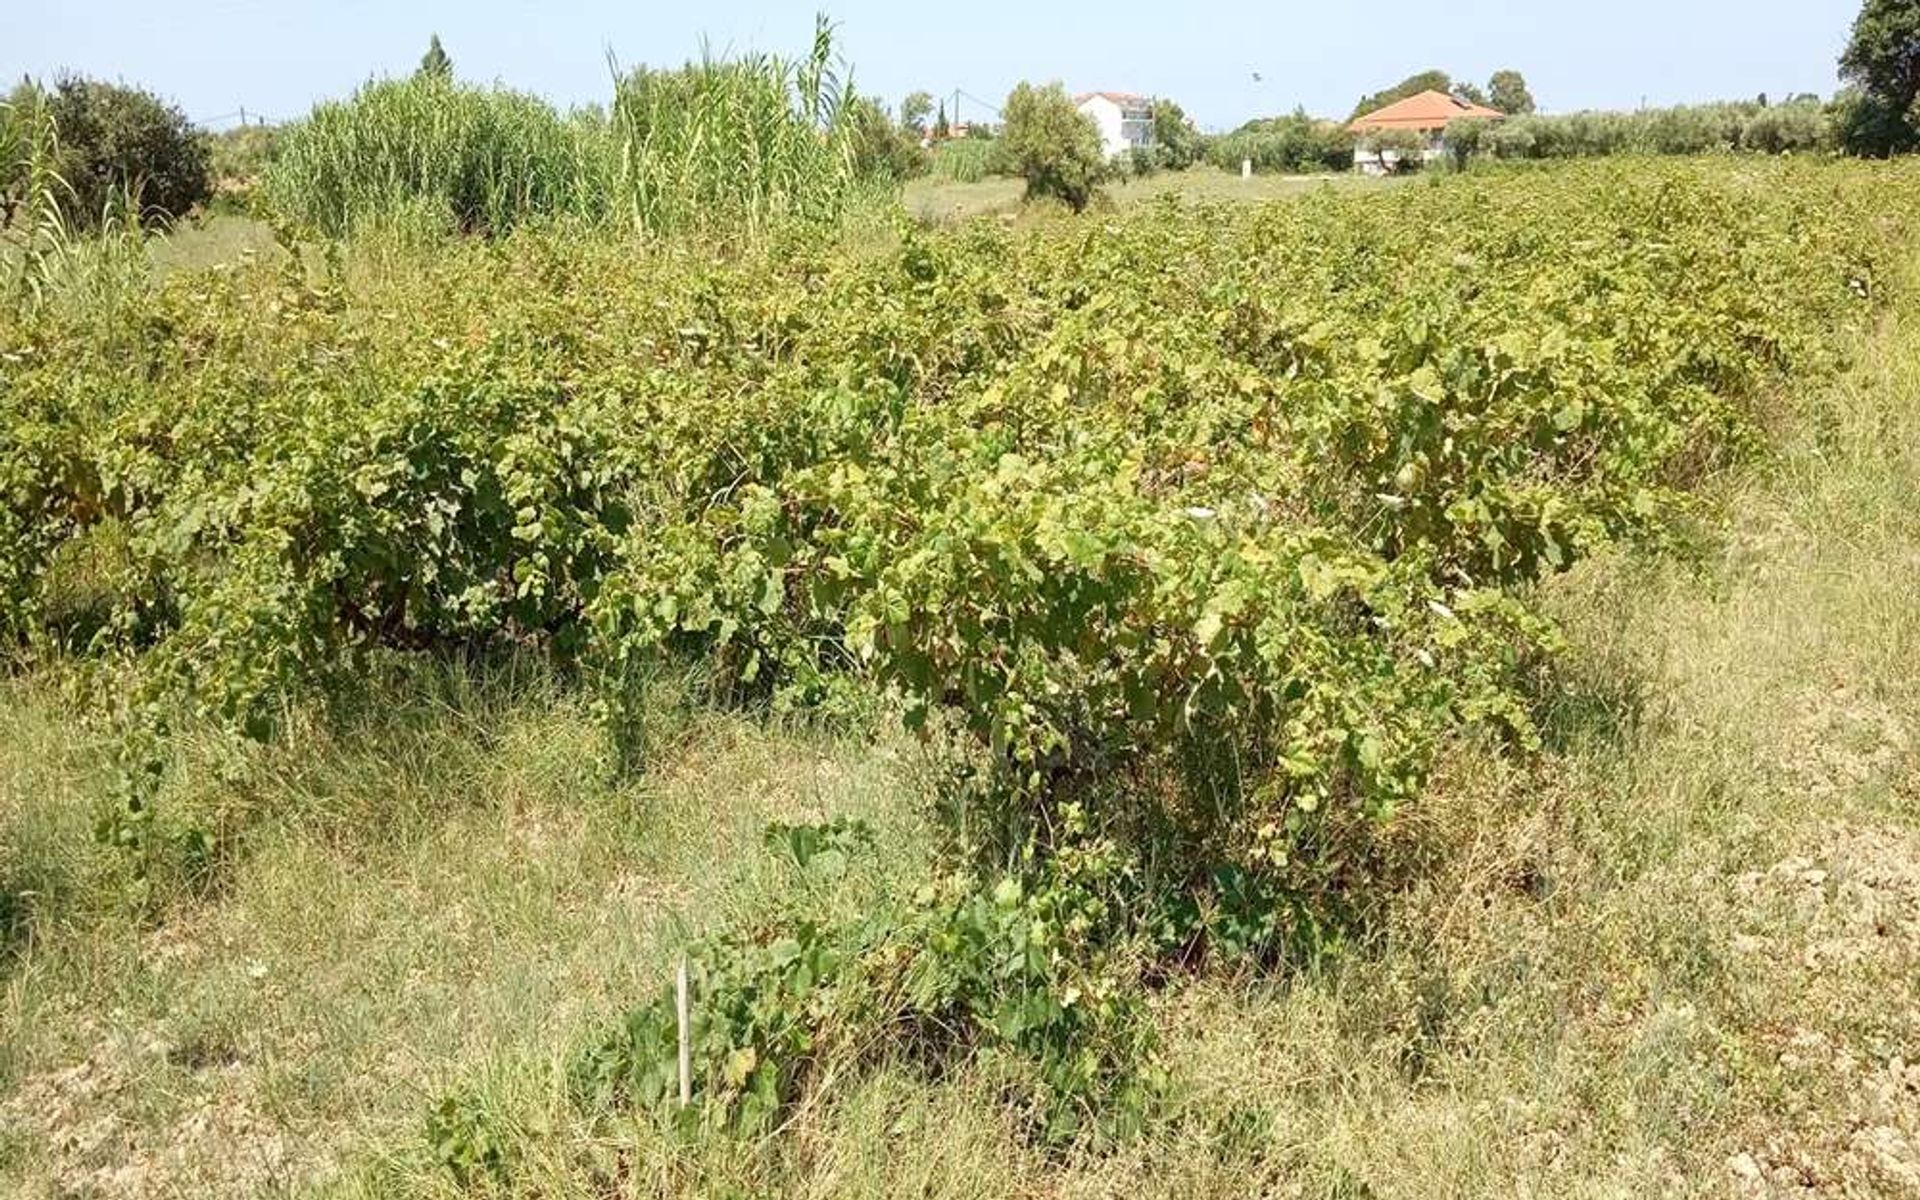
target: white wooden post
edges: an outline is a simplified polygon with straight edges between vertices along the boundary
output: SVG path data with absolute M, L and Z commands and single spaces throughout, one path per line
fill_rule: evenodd
M 1253 172 L 1251 158 L 1243 158 L 1241 166 L 1241 176 L 1242 180 L 1251 179 Z

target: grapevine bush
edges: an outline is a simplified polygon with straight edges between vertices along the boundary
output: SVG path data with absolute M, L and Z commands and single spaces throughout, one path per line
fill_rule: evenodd
M 705 659 L 733 697 L 810 710 L 878 686 L 913 726 L 952 751 L 954 862 L 1027 898 L 1082 886 L 1062 857 L 1120 855 L 1130 888 L 1214 914 L 1220 897 L 1262 896 L 1243 921 L 1173 920 L 1153 942 L 1184 955 L 1312 938 L 1367 869 L 1368 832 L 1416 797 L 1444 739 L 1472 728 L 1525 745 L 1532 736 L 1518 669 L 1551 642 L 1527 586 L 1610 541 L 1668 536 L 1705 471 L 1755 446 L 1769 389 L 1831 369 L 1840 329 L 1868 314 L 1920 192 L 1920 174 L 1901 166 L 1791 162 L 1584 164 L 1522 177 L 1456 178 L 1380 193 L 1315 195 L 1255 209 L 1160 204 L 1108 219 L 902 232 L 886 248 L 853 250 L 816 229 L 731 254 L 535 231 L 318 269 L 260 266 L 171 276 L 109 327 L 61 309 L 21 307 L 0 329 L 0 626 L 20 649 L 124 662 L 137 744 L 126 803 L 145 812 L 170 724 L 203 720 L 266 738 L 287 706 L 325 695 L 377 653 L 439 653 L 531 642 L 579 666 L 616 737 L 636 729 L 635 681 L 669 659 Z M 900 916 L 922 944 L 1014 936 L 964 899 Z M 836 961 L 891 963 L 888 932 L 838 931 Z M 786 931 L 726 951 L 747 975 Z M 1058 956 L 1019 985 L 1052 987 L 1072 963 Z M 989 987 L 965 1010 L 989 1025 L 999 1003 Z

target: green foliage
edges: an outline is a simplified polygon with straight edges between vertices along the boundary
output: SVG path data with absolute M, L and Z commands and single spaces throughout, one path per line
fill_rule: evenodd
M 1920 99 L 1920 0 L 1865 0 L 1839 63 L 1843 78 L 1859 86 L 1880 112 L 1892 119 L 1894 115 L 1915 132 L 1915 105 Z
M 1058 199 L 1079 212 L 1087 206 L 1107 167 L 1097 130 L 1090 119 L 1080 112 L 1058 82 L 1041 88 L 1024 82 L 1015 87 L 1003 105 L 1004 127 L 998 142 L 1011 173 L 1026 179 L 1026 197 Z
M 1358 118 L 1393 103 L 1427 91 L 1450 93 L 1453 87 L 1452 77 L 1446 72 L 1438 69 L 1430 69 L 1411 76 L 1391 87 L 1364 97 L 1357 103 L 1349 119 Z
M 1130 956 L 1132 913 L 1122 906 L 1125 861 L 1108 847 L 1089 846 L 1057 857 L 1030 885 L 1008 876 L 980 883 L 948 878 L 904 902 L 889 902 L 856 922 L 834 924 L 795 915 L 702 942 L 690 951 L 693 1109 L 678 1111 L 677 1000 L 669 987 L 576 1057 L 569 1076 L 575 1103 L 594 1112 L 641 1106 L 692 1124 L 720 1124 L 759 1134 L 774 1128 L 824 1075 L 889 1058 L 938 1070 L 964 1058 L 1000 1062 L 1004 1081 L 1022 1100 L 1029 1136 L 1056 1145 L 1085 1136 L 1123 1137 L 1138 1129 L 1158 1088 L 1152 1042 Z M 858 831 L 843 825 L 770 829 L 769 843 L 783 851 L 793 844 L 792 865 L 824 887 L 837 881 L 848 855 L 868 850 Z M 870 1035 L 886 1029 L 884 1046 Z
M 428 1116 L 426 1133 L 427 1143 L 436 1163 L 448 1171 L 461 1188 L 471 1188 L 487 1183 L 504 1183 L 509 1177 L 513 1159 L 511 1144 L 496 1115 L 471 1097 L 456 1094 L 445 1097 Z
M 145 248 L 146 223 L 154 214 L 140 210 L 130 189 L 110 191 L 90 223 L 76 220 L 75 191 L 62 172 L 72 167 L 64 160 L 49 96 L 38 88 L 24 87 L 0 105 L 0 302 L 31 307 L 50 305 L 93 322 L 113 343 L 127 294 L 143 289 L 149 269 Z
M 900 112 L 901 125 L 916 134 L 924 136 L 928 131 L 928 119 L 932 116 L 934 109 L 933 99 L 928 92 L 921 90 L 910 93 L 902 102 Z
M 1184 170 L 1199 161 L 1205 149 L 1204 140 L 1195 125 L 1178 104 L 1170 100 L 1156 99 L 1153 103 L 1154 160 L 1156 166 L 1170 170 Z
M 1447 151 L 1457 166 L 1462 166 L 1478 155 L 1492 152 L 1494 131 L 1500 126 L 1498 122 L 1481 118 L 1463 118 L 1450 122 L 1444 132 L 1444 141 Z
M 1301 108 L 1289 116 L 1252 120 L 1231 133 L 1211 139 L 1206 150 L 1208 161 L 1222 170 L 1238 172 L 1245 161 L 1251 161 L 1255 172 L 1292 174 L 1348 170 L 1352 165 L 1355 137 L 1341 124 L 1313 119 Z
M 1624 112 L 1588 112 L 1510 117 L 1489 130 L 1468 130 L 1462 121 L 1449 126 L 1448 137 L 1460 154 L 1456 134 L 1474 139 L 1474 150 L 1502 158 L 1558 158 L 1599 157 L 1622 154 L 1665 155 L 1740 152 L 1769 153 L 1817 153 L 1832 150 L 1843 138 L 1840 122 L 1815 101 L 1803 100 L 1765 107 L 1754 102 L 1726 103 Z
M 39 112 L 52 124 L 53 171 L 63 182 L 60 205 L 64 222 L 76 228 L 93 228 L 131 201 L 147 221 L 181 217 L 211 197 L 208 142 L 177 107 L 169 106 L 149 91 L 65 74 L 49 90 L 30 80 L 20 84 L 9 97 L 9 108 L 19 113 Z M 17 190 L 21 176 L 15 167 L 11 182 L 0 176 L 0 190 Z
M 1007 169 L 1002 148 L 997 140 L 970 137 L 962 139 L 951 139 L 936 144 L 930 154 L 930 171 L 935 178 L 960 182 L 977 182 Z
M 609 138 L 603 141 L 611 209 L 622 222 L 649 231 L 744 228 L 758 233 L 783 220 L 830 220 L 841 215 L 864 183 L 854 150 L 857 128 L 853 89 L 836 76 L 832 27 L 821 17 L 808 56 L 794 61 L 760 53 L 730 60 L 707 58 L 676 71 L 636 71 L 617 83 Z
M 1467 103 L 1482 105 L 1488 105 L 1488 94 L 1476 84 L 1469 81 L 1456 81 L 1452 86 L 1450 94 L 1457 99 Z
M 932 137 L 938 141 L 945 141 L 951 137 L 951 129 L 945 104 L 943 99 L 939 104 L 938 113 L 932 131 Z
M 444 49 L 437 33 L 431 35 L 429 47 L 422 57 L 417 70 L 417 74 L 451 80 L 453 73 L 453 62 Z
M 222 186 L 251 187 L 263 177 L 276 155 L 281 129 L 276 125 L 246 124 L 213 135 L 210 140 L 210 165 L 216 184 Z
M 893 180 L 906 156 L 878 139 L 874 113 L 834 76 L 832 31 L 822 20 L 810 55 L 796 62 L 769 55 L 703 60 L 673 71 L 638 70 L 617 78 L 611 109 L 560 114 L 539 97 L 465 85 L 433 72 L 368 85 L 347 102 L 320 104 L 308 118 L 287 128 L 264 187 L 269 209 L 301 226 L 338 236 L 369 220 L 416 218 L 469 232 L 500 234 L 530 219 L 561 217 L 653 233 L 698 229 L 759 235 L 781 221 L 834 219 L 873 178 Z
M 1242 863 L 1291 862 L 1328 812 L 1386 812 L 1415 791 L 1429 747 L 1462 714 L 1511 714 L 1503 674 L 1527 628 L 1501 592 L 1668 511 L 1670 474 L 1734 438 L 1746 398 L 1780 366 L 1820 360 L 1816 330 L 1856 304 L 1886 225 L 1863 217 L 1864 196 L 1797 217 L 1792 198 L 1831 179 L 1782 171 L 1765 197 L 1694 170 L 1571 173 L 1519 195 L 1489 184 L 1200 215 L 1149 210 L 1099 229 L 913 237 L 892 254 L 850 261 L 806 240 L 726 263 L 531 235 L 500 249 L 442 247 L 407 278 L 342 284 L 245 271 L 172 280 L 119 325 L 121 344 L 47 313 L 11 324 L 2 617 L 18 637 L 138 656 L 148 693 L 263 735 L 287 701 L 349 673 L 367 653 L 538 639 L 585 660 L 611 688 L 662 655 L 710 655 L 729 692 L 797 707 L 829 701 L 848 673 L 894 688 L 916 725 L 950 731 L 980 759 L 976 838 L 1018 847 L 1054 803 L 1111 788 L 1099 811 L 1148 818 L 1126 792 L 1214 795 L 1173 826 Z M 80 627 L 55 614 L 48 563 L 110 528 L 126 531 L 124 578 Z M 1621 277 L 1600 309 L 1578 300 L 1601 269 Z M 1671 255 L 1646 250 L 1649 229 L 1673 230 Z
M 458 84 L 445 76 L 421 71 L 410 78 L 369 83 L 347 101 L 322 103 L 305 119 L 287 127 L 264 182 L 264 197 L 271 211 L 325 234 L 343 234 L 366 220 L 412 211 L 463 232 L 504 232 L 533 214 L 590 216 L 604 210 L 611 200 L 600 169 L 605 156 L 599 145 L 611 140 L 601 125 L 565 120 L 540 98 L 509 91 Z
M 919 139 L 909 127 L 897 125 L 877 102 L 865 97 L 857 97 L 847 103 L 844 119 L 849 127 L 855 173 L 862 178 L 887 180 L 898 183 L 928 173 L 932 156 L 920 146 Z
M 1372 156 L 1382 171 L 1387 173 L 1402 174 L 1417 172 L 1424 167 L 1429 140 L 1426 136 L 1413 130 L 1396 128 L 1373 131 L 1362 136 L 1358 144 L 1359 152 Z
M 1829 113 L 1816 101 L 1783 103 L 1768 106 L 1748 117 L 1741 130 L 1740 149 L 1759 153 L 1816 153 L 1833 149 L 1837 137 Z
M 0 233 L 10 233 L 30 246 L 50 234 L 62 233 L 66 223 L 64 213 L 71 191 L 59 174 L 57 133 L 43 92 L 22 88 L 0 103 Z
M 1154 1094 L 1142 981 L 1215 954 L 1265 960 L 1337 946 L 1354 905 L 1382 874 L 1383 838 L 1457 738 L 1534 744 L 1526 677 L 1555 638 L 1534 607 L 1536 582 L 1615 542 L 1657 543 L 1685 522 L 1691 483 L 1754 443 L 1771 389 L 1830 367 L 1835 331 L 1866 317 L 1919 206 L 1920 177 L 1907 165 L 1755 161 L 1573 164 L 1514 186 L 1474 174 L 1366 195 L 1325 192 L 1257 209 L 1150 206 L 1103 221 L 968 226 L 850 255 L 833 231 L 804 226 L 720 256 L 692 245 L 526 229 L 494 242 L 361 243 L 366 260 L 176 274 L 113 316 L 24 303 L 0 327 L 0 625 L 19 653 L 100 666 L 101 701 L 123 721 L 122 805 L 101 827 L 135 854 L 203 855 L 191 823 L 157 818 L 173 730 L 207 724 L 260 738 L 388 657 L 537 646 L 586 682 L 609 732 L 644 750 L 640 679 L 674 661 L 703 663 L 716 701 L 816 713 L 878 690 L 944 765 L 942 881 L 850 924 L 798 909 L 697 948 L 700 1109 L 762 1123 L 808 1092 L 827 1062 L 861 1061 L 884 1026 L 933 1069 L 959 1055 L 1003 1064 L 1041 1139 L 1072 1138 L 1104 1113 L 1121 1133 Z M 576 1075 L 590 1105 L 657 1096 L 670 1011 L 643 1007 Z M 796 871 L 827 886 L 867 841 L 855 826 L 776 832 Z M 455 1105 L 436 1128 L 448 1162 L 488 1172 L 493 1134 Z
M 1518 160 L 1532 158 L 1536 148 L 1536 136 L 1532 127 L 1525 121 L 1508 120 L 1497 123 L 1481 137 L 1485 150 L 1497 158 Z
M 1834 136 L 1840 147 L 1850 154 L 1864 157 L 1885 158 L 1920 148 L 1920 122 L 1909 119 L 1908 115 L 1855 86 L 1846 90 L 1835 98 L 1831 113 Z
M 1535 101 L 1521 73 L 1515 70 L 1505 69 L 1494 73 L 1489 81 L 1486 104 L 1509 115 L 1524 115 L 1533 113 L 1536 108 Z

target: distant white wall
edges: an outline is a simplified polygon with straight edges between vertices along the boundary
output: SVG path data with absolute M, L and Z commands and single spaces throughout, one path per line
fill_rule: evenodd
M 1092 119 L 1099 131 L 1104 152 L 1108 158 L 1115 158 L 1137 148 L 1154 145 L 1151 107 L 1145 103 L 1124 106 L 1107 96 L 1096 94 L 1088 97 L 1077 106 L 1082 113 Z

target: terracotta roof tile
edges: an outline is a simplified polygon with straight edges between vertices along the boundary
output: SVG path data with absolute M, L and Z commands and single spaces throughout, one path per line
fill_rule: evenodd
M 1408 129 L 1418 131 L 1440 130 L 1453 120 L 1468 118 L 1496 119 L 1506 115 L 1498 110 L 1465 101 L 1439 91 L 1429 90 L 1401 100 L 1355 119 L 1349 126 L 1352 131 L 1361 132 L 1385 129 Z

